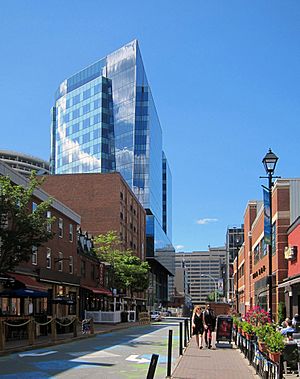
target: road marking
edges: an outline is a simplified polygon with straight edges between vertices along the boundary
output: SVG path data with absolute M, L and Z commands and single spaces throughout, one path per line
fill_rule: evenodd
M 89 353 L 84 355 L 78 356 L 77 357 L 77 358 L 71 360 L 71 361 L 76 362 L 80 361 L 81 362 L 86 359 L 103 358 L 119 357 L 120 355 L 104 351 L 96 351 L 98 352 Z
M 150 361 L 150 360 L 143 358 L 139 358 L 138 359 L 139 355 L 130 355 L 130 356 L 126 358 L 126 360 L 134 362 L 141 364 L 142 363 L 149 363 Z
M 78 357 L 89 354 L 93 353 L 93 351 L 84 351 L 80 352 L 70 352 L 66 354 L 73 356 L 74 357 Z
M 58 352 L 56 351 L 46 351 L 48 352 L 36 353 L 25 353 L 19 354 L 20 357 L 33 356 L 43 356 L 53 354 Z

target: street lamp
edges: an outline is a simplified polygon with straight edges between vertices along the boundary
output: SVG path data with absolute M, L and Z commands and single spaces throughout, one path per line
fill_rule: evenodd
M 268 281 L 269 313 L 271 321 L 272 319 L 272 236 L 272 194 L 273 180 L 274 176 L 273 176 L 278 159 L 278 157 L 273 153 L 270 148 L 268 152 L 262 160 L 267 176 L 262 178 L 268 178 L 268 188 L 265 189 L 268 191 L 269 199 L 269 206 L 270 216 L 269 214 L 270 222 L 270 228 L 269 233 L 270 235 L 268 247 L 268 263 L 269 267 L 268 274 Z
M 199 276 L 203 277 L 205 276 L 211 278 L 209 279 L 213 280 L 215 287 L 215 302 L 217 302 L 217 284 L 215 278 L 214 279 L 211 275 L 207 274 L 202 274 Z

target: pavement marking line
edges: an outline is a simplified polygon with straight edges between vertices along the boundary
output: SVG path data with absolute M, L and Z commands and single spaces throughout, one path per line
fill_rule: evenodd
M 32 356 L 44 356 L 52 354 L 57 353 L 57 351 L 46 351 L 48 352 L 36 353 L 25 353 L 17 354 L 21 357 Z
M 131 355 L 125 359 L 128 361 L 130 361 L 135 362 L 140 364 L 143 363 L 150 363 L 150 360 L 148 359 L 143 358 L 139 358 L 138 359 L 139 355 Z
M 93 351 L 83 351 L 81 352 L 69 352 L 66 354 L 76 357 L 78 357 L 93 353 Z
M 82 356 L 78 356 L 77 358 L 71 359 L 72 362 L 76 362 L 80 361 L 81 362 L 86 359 L 104 358 L 110 358 L 119 357 L 121 355 L 117 354 L 114 354 L 109 352 L 103 351 L 98 351 L 96 352 L 87 354 Z

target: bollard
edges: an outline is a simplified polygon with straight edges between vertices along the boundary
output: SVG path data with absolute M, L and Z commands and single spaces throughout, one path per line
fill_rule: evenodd
M 169 330 L 168 347 L 168 352 L 167 369 L 167 377 L 171 377 L 171 371 L 172 353 L 172 340 L 173 330 Z
M 184 345 L 185 349 L 187 345 L 187 327 L 186 320 L 184 320 Z
M 29 345 L 34 345 L 35 336 L 34 319 L 33 317 L 30 317 L 30 322 L 28 324 L 28 341 Z
M 5 335 L 4 331 L 5 331 L 4 327 L 3 322 L 4 321 L 0 320 L 0 351 L 3 351 L 5 346 Z
M 51 337 L 52 341 L 55 341 L 57 336 L 56 325 L 56 320 L 54 316 L 51 321 Z
M 90 334 L 94 334 L 94 322 L 93 318 L 91 319 L 90 320 Z
M 188 342 L 190 338 L 189 331 L 188 319 L 185 319 L 186 330 L 187 338 L 187 342 Z
M 152 355 L 148 371 L 146 379 L 153 379 L 154 377 L 155 372 L 159 356 L 160 355 L 154 354 L 152 354 Z
M 182 322 L 179 322 L 179 355 L 182 355 L 183 354 L 182 339 Z
M 77 330 L 78 320 L 76 316 L 73 322 L 73 337 L 76 338 L 77 336 Z

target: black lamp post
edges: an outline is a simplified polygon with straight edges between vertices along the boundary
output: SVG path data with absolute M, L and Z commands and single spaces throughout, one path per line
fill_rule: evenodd
M 270 318 L 272 321 L 272 237 L 273 239 L 272 232 L 272 198 L 273 176 L 278 159 L 278 157 L 273 153 L 270 148 L 268 152 L 262 160 L 267 176 L 263 178 L 268 178 L 268 188 L 267 188 L 269 196 L 270 216 L 270 239 L 268 247 L 268 263 L 269 267 L 268 274 L 268 289 L 269 311 Z

